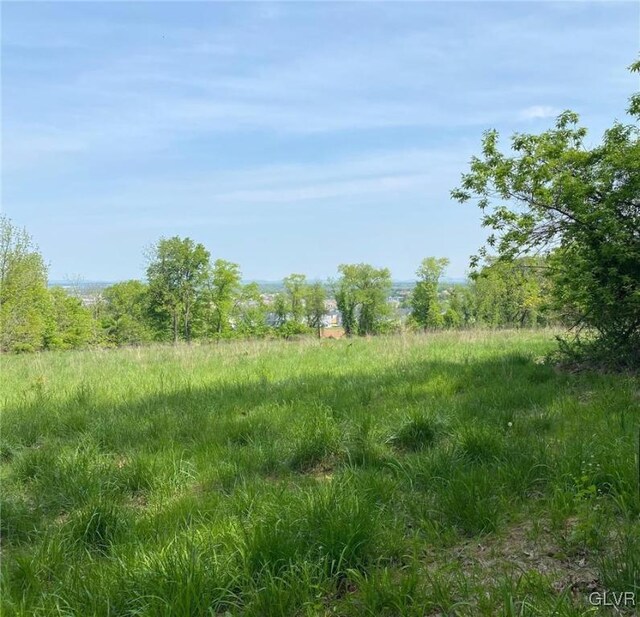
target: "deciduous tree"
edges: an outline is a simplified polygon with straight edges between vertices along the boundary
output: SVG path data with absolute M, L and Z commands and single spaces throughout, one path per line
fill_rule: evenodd
M 391 275 L 389 270 L 385 268 L 377 269 L 370 265 L 362 264 L 341 264 L 338 269 L 341 275 L 335 286 L 335 295 L 338 309 L 341 313 L 345 333 L 348 337 L 354 333 L 362 336 L 379 332 L 385 319 L 389 315 L 388 297 L 391 287 Z
M 148 342 L 153 338 L 152 324 L 150 320 L 149 307 L 149 289 L 145 283 L 135 280 L 130 280 L 111 285 L 103 290 L 102 297 L 101 322 L 109 343 L 116 345 L 135 345 Z
M 601 142 L 592 146 L 586 139 L 587 130 L 580 126 L 577 114 L 567 111 L 558 116 L 554 128 L 538 134 L 515 134 L 511 139 L 511 152 L 505 153 L 500 149 L 498 133 L 493 130 L 485 133 L 482 144 L 482 154 L 472 159 L 469 172 L 463 175 L 461 185 L 451 193 L 460 202 L 476 201 L 483 213 L 483 224 L 492 231 L 487 243 L 505 260 L 526 254 L 550 254 L 551 264 L 549 271 L 558 300 L 573 313 L 577 336 L 569 348 L 590 361 L 623 367 L 640 367 L 640 129 L 637 122 L 640 117 L 640 93 L 632 95 L 629 113 L 636 123 L 626 124 L 616 121 L 604 134 Z M 585 345 L 581 344 L 581 332 L 592 338 Z M 640 71 L 640 61 L 631 66 L 634 72 Z M 481 251 L 479 257 L 486 256 L 486 249 Z
M 0 215 L 0 349 L 4 351 L 34 351 L 43 348 L 49 307 L 49 299 L 47 291 L 47 271 L 43 258 L 27 232 L 15 226 L 7 217 Z
M 267 330 L 266 321 L 266 314 L 267 308 L 264 301 L 258 284 L 254 282 L 244 285 L 241 289 L 234 311 L 234 318 L 236 321 L 236 333 L 243 335 L 261 336 L 265 334 Z
M 191 336 L 190 322 L 194 306 L 202 291 L 209 269 L 210 254 L 202 244 L 196 244 L 191 238 L 181 238 L 176 236 L 171 238 L 162 238 L 150 251 L 147 272 L 150 296 L 155 307 L 169 316 L 174 343 L 178 341 L 181 325 L 185 340 L 189 341 Z
M 211 329 L 218 335 L 228 332 L 232 326 L 232 316 L 234 309 L 239 301 L 242 287 L 241 282 L 241 273 L 239 265 L 222 259 L 216 259 L 207 279 L 207 292 L 205 298 L 209 309 L 205 312 L 211 314 Z
M 544 275 L 547 268 L 546 260 L 538 257 L 523 257 L 509 261 L 487 259 L 487 265 L 473 275 L 478 322 L 492 326 L 528 327 L 546 324 L 550 317 L 549 282 Z
M 438 285 L 441 276 L 450 261 L 445 258 L 426 257 L 416 272 L 418 279 L 411 296 L 412 319 L 423 329 L 438 327 L 444 325 L 438 295 Z
M 50 302 L 50 309 L 48 327 L 45 338 L 46 347 L 50 349 L 74 349 L 84 347 L 94 342 L 96 326 L 92 316 L 91 310 L 84 306 L 81 300 L 60 287 L 54 287 L 49 290 Z
M 288 322 L 290 307 L 287 297 L 282 293 L 277 293 L 274 297 L 272 306 L 275 317 L 275 324 L 277 328 Z
M 294 274 L 285 277 L 283 281 L 284 288 L 287 295 L 290 316 L 292 320 L 297 323 L 302 323 L 305 312 L 305 298 L 307 290 L 306 277 L 304 274 Z
M 307 323 L 309 327 L 315 329 L 319 338 L 321 335 L 322 321 L 327 312 L 325 303 L 326 301 L 326 291 L 324 286 L 319 281 L 312 285 L 308 286 L 306 292 L 305 306 L 307 318 Z

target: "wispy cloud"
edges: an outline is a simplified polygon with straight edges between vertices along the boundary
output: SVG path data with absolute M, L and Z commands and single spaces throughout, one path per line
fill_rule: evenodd
M 521 40 L 541 36 L 536 13 L 515 11 L 508 19 L 495 20 L 469 5 L 468 15 L 457 6 L 461 19 L 455 24 L 434 8 L 434 23 L 424 24 L 418 19 L 407 28 L 353 38 L 338 28 L 329 42 L 325 39 L 306 41 L 287 32 L 286 11 L 250 10 L 241 25 L 233 22 L 212 30 L 184 26 L 164 29 L 157 24 L 145 27 L 142 39 L 120 18 L 115 31 L 123 41 L 122 54 L 87 52 L 87 62 L 66 59 L 55 79 L 46 79 L 46 93 L 20 76 L 10 82 L 4 97 L 9 109 L 4 144 L 9 169 L 48 164 L 51 159 L 119 159 L 123 150 L 143 153 L 171 147 L 178 140 L 194 135 L 257 131 L 305 136 L 332 133 L 414 128 L 471 127 L 483 128 L 513 121 L 513 109 L 550 87 L 535 71 L 529 80 L 521 69 L 530 60 L 540 63 L 539 55 L 558 49 L 555 33 L 528 47 Z M 557 109 L 546 104 L 524 107 L 515 120 L 553 117 Z M 33 139 L 30 135 L 44 127 L 75 147 L 52 148 L 48 140 Z M 20 54 L 18 45 L 5 60 L 6 67 L 19 62 L 20 75 L 30 74 L 29 55 Z M 575 25 L 584 35 L 573 42 L 578 51 L 584 41 L 599 36 L 594 23 Z M 109 41 L 108 30 L 93 23 L 87 29 L 98 41 Z M 74 41 L 67 25 L 58 36 L 71 45 Z M 351 13 L 327 8 L 327 14 L 352 19 Z M 15 97 L 31 91 L 31 98 L 18 107 Z M 46 33 L 31 45 L 47 45 Z M 77 44 L 90 45 L 88 37 L 78 36 Z M 519 53 L 503 54 L 505 48 L 519 49 Z M 522 75 L 510 77 L 516 68 Z M 393 10 L 383 9 L 393 18 Z
M 522 110 L 519 115 L 523 119 L 527 120 L 552 118 L 557 116 L 561 110 L 555 107 L 548 105 L 533 105 Z
M 337 212 L 350 205 L 376 202 L 401 203 L 420 194 L 437 194 L 439 200 L 446 201 L 450 186 L 455 182 L 468 153 L 463 149 L 414 149 L 373 152 L 355 157 L 339 157 L 323 163 L 260 165 L 234 170 L 198 172 L 168 173 L 162 178 L 153 176 L 130 179 L 126 186 L 94 197 L 88 202 L 83 194 L 71 200 L 72 219 L 79 223 L 83 221 L 108 226 L 125 224 L 158 227 L 166 227 L 171 219 L 178 225 L 183 220 L 230 224 L 247 217 L 264 219 L 315 212 L 319 204 L 324 211 Z M 64 216 L 57 212 L 49 212 L 50 219 L 60 221 Z M 135 211 L 141 216 L 131 215 Z
M 477 246 L 482 231 L 469 209 L 449 208 L 449 190 L 456 185 L 485 128 L 494 127 L 505 133 L 530 129 L 532 121 L 552 118 L 563 108 L 575 109 L 596 134 L 622 111 L 636 82 L 625 69 L 637 54 L 637 24 L 640 7 L 630 3 L 432 2 L 414 3 L 81 3 L 9 3 L 3 9 L 2 39 L 3 207 L 32 231 L 58 271 L 77 271 L 77 242 L 83 243 L 83 262 L 103 264 L 100 276 L 113 279 L 138 260 L 140 244 L 168 233 L 193 233 L 218 245 L 260 276 L 266 265 L 254 243 L 269 257 L 271 271 L 302 270 L 300 259 L 307 254 L 311 271 L 326 272 L 325 263 L 312 262 L 318 250 L 328 259 L 371 259 L 396 268 L 398 276 L 409 276 L 424 253 L 448 255 L 460 265 Z M 339 221 L 328 238 L 317 219 Z M 297 255 L 285 248 L 297 243 Z

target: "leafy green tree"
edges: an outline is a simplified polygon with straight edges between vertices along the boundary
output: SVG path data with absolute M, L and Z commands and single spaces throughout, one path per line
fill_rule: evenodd
M 290 309 L 290 305 L 286 296 L 282 293 L 278 293 L 274 296 L 272 309 L 275 316 L 275 324 L 277 328 L 287 323 Z
M 440 277 L 449 263 L 449 259 L 429 257 L 424 259 L 416 272 L 418 279 L 417 283 L 412 293 L 410 302 L 413 320 L 423 329 L 439 327 L 444 324 L 441 312 L 441 308 L 438 297 L 438 288 Z
M 388 302 L 388 297 L 390 293 L 392 284 L 390 271 L 386 268 L 376 269 L 369 266 L 360 269 L 358 285 L 359 285 L 360 307 L 358 318 L 358 335 L 377 334 L 383 329 L 383 325 L 390 313 L 390 308 Z
M 5 351 L 34 351 L 43 348 L 49 308 L 49 297 L 47 291 L 47 271 L 42 257 L 27 232 L 14 226 L 7 217 L 0 215 L 0 350 Z
M 210 253 L 200 244 L 196 244 L 189 238 L 181 238 L 176 236 L 171 238 L 162 238 L 150 251 L 147 273 L 151 303 L 158 313 L 169 317 L 174 344 L 178 341 L 181 325 L 185 340 L 189 341 L 191 337 L 191 318 L 194 307 L 201 296 L 209 270 Z
M 289 312 L 293 321 L 297 323 L 302 323 L 305 312 L 305 297 L 307 289 L 306 278 L 305 274 L 296 274 L 294 273 L 285 278 L 283 281 L 284 288 L 287 295 Z
M 391 274 L 387 268 L 377 269 L 368 264 L 341 264 L 338 269 L 341 275 L 335 286 L 335 295 L 338 308 L 342 316 L 343 326 L 348 337 L 354 333 L 362 336 L 379 333 L 383 327 L 384 323 L 390 312 L 387 300 L 391 289 Z
M 326 292 L 325 288 L 319 281 L 307 287 L 306 294 L 305 306 L 308 326 L 316 330 L 318 337 L 321 336 L 322 321 L 326 313 Z
M 342 275 L 335 284 L 334 291 L 334 295 L 336 300 L 337 308 L 341 315 L 342 324 L 346 336 L 351 336 L 357 332 L 357 316 L 356 312 L 358 307 L 358 292 L 353 275 L 351 277 L 352 267 L 344 265 L 340 265 L 339 269 Z
M 461 327 L 463 323 L 461 314 L 457 311 L 451 307 L 447 307 L 442 315 L 442 324 L 445 328 L 454 329 Z
M 288 339 L 297 335 L 306 334 L 310 331 L 308 327 L 304 322 L 299 322 L 292 320 L 290 320 L 277 327 L 275 333 L 279 336 Z
M 241 273 L 239 265 L 222 259 L 216 259 L 206 282 L 207 292 L 205 296 L 208 309 L 206 313 L 211 315 L 211 328 L 215 334 L 220 335 L 231 331 L 234 310 L 240 300 L 242 288 L 241 281 Z
M 550 319 L 549 282 L 545 278 L 546 262 L 542 258 L 532 257 L 524 257 L 509 261 L 489 259 L 487 265 L 473 275 L 475 297 L 476 315 L 479 322 L 491 326 L 530 327 L 547 324 Z
M 108 342 L 117 345 L 136 345 L 151 341 L 153 337 L 153 330 L 149 310 L 149 292 L 148 287 L 145 283 L 135 280 L 130 280 L 111 285 L 103 290 L 100 315 L 100 319 Z
M 475 288 L 468 284 L 462 285 L 455 285 L 448 289 L 447 298 L 447 304 L 444 316 L 445 326 L 454 328 L 458 327 L 471 325 L 477 322 L 477 312 L 475 292 Z
M 90 309 L 84 306 L 79 298 L 69 294 L 66 290 L 60 287 L 54 287 L 49 290 L 50 302 L 49 325 L 45 337 L 46 347 L 50 349 L 74 349 L 84 347 L 94 342 L 95 332 L 95 325 Z
M 256 336 L 262 336 L 267 332 L 266 319 L 266 314 L 267 308 L 261 294 L 260 289 L 257 283 L 249 283 L 242 287 L 234 309 L 235 330 L 239 335 Z
M 507 259 L 523 254 L 552 253 L 549 275 L 553 280 L 557 300 L 573 315 L 577 336 L 568 348 L 589 361 L 622 367 L 640 367 L 640 129 L 636 121 L 640 118 L 640 92 L 632 96 L 628 112 L 636 120 L 635 124 L 614 123 L 604 134 L 601 143 L 591 146 L 586 140 L 587 130 L 578 125 L 578 115 L 567 110 L 558 117 L 554 128 L 538 134 L 515 134 L 511 140 L 511 152 L 506 154 L 499 149 L 497 131 L 489 131 L 484 134 L 481 156 L 472 158 L 470 171 L 463 175 L 461 185 L 451 195 L 460 202 L 476 200 L 483 213 L 483 224 L 491 230 L 487 245 L 495 248 L 500 256 Z M 588 334 L 587 345 L 581 345 L 581 333 Z M 636 62 L 630 69 L 640 73 L 640 62 Z M 486 249 L 481 251 L 479 257 L 486 256 Z

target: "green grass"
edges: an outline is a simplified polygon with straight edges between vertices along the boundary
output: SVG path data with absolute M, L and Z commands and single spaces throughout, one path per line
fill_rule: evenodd
M 640 508 L 636 456 L 640 409 L 640 381 L 632 376 L 560 373 L 540 360 L 554 345 L 552 332 L 453 333 L 354 340 L 261 341 L 203 346 L 50 353 L 2 358 L 2 508 L 1 513 L 2 615 L 152 616 L 275 615 L 475 615 L 568 616 L 596 614 L 587 601 L 590 591 L 635 591 L 640 602 Z

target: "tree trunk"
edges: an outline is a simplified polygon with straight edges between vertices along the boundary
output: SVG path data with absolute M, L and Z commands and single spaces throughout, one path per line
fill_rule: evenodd
M 178 325 L 177 312 L 173 311 L 172 315 L 173 321 L 173 343 L 177 345 L 178 339 Z

